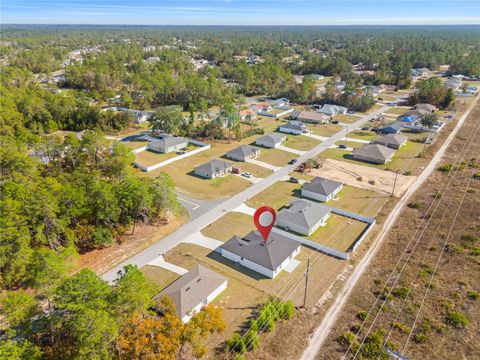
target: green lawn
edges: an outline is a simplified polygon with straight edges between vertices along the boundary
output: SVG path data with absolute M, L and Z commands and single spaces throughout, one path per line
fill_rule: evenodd
M 278 211 L 281 208 L 290 204 L 295 198 L 300 196 L 301 185 L 299 184 L 290 183 L 285 181 L 278 181 L 266 189 L 247 201 L 247 205 L 253 208 L 257 208 L 263 205 L 267 204 Z
M 148 143 L 149 142 L 135 141 L 130 141 L 126 142 L 124 142 L 120 143 L 122 144 L 129 148 L 133 150 L 146 146 Z
M 379 135 L 373 131 L 361 130 L 356 130 L 349 133 L 348 132 L 348 137 L 355 138 L 363 140 L 372 141 L 379 137 Z
M 367 224 L 362 222 L 332 213 L 327 221 L 326 226 L 321 227 L 314 232 L 308 239 L 334 249 L 345 252 L 350 248 L 353 243 L 367 226 Z
M 299 156 L 298 155 L 285 151 L 277 149 L 262 149 L 259 157 L 258 158 L 259 161 L 265 162 L 274 166 L 281 167 L 285 166 L 291 160 Z
M 322 124 L 318 125 L 311 125 L 313 126 L 308 125 L 307 128 L 312 131 L 313 134 L 326 137 L 329 137 L 335 134 L 340 131 L 343 127 L 339 125 L 335 124 Z
M 336 142 L 335 145 L 346 145 L 347 147 L 358 148 L 362 147 L 362 146 L 366 144 L 358 142 L 352 141 L 347 141 L 341 140 Z
M 201 230 L 201 233 L 206 236 L 222 241 L 226 241 L 230 239 L 233 235 L 244 236 L 251 231 L 255 229 L 252 217 L 246 214 L 232 211 L 227 213 L 223 216 L 207 226 Z
M 159 290 L 163 289 L 177 279 L 180 276 L 176 273 L 168 270 L 158 266 L 150 266 L 148 265 L 141 268 L 140 269 L 148 279 L 150 279 L 154 284 L 158 286 Z
M 367 216 L 375 216 L 380 209 L 381 209 L 388 199 L 384 194 L 381 194 L 374 191 L 360 188 L 348 185 L 343 185 L 341 192 L 337 195 L 337 199 L 329 201 L 327 205 L 335 207 Z
M 305 136 L 297 135 L 288 135 L 286 140 L 284 141 L 282 145 L 291 148 L 303 151 L 307 151 L 312 149 L 313 148 L 317 145 L 321 143 L 321 141 L 317 139 L 311 138 Z
M 247 172 L 251 173 L 254 177 L 259 178 L 263 178 L 267 177 L 273 173 L 273 171 L 264 167 L 254 164 L 246 162 L 240 162 L 229 160 L 227 160 L 235 164 L 235 166 L 239 168 L 241 172 Z
M 167 154 L 162 153 L 158 153 L 151 151 L 148 150 L 135 154 L 135 161 L 144 166 L 151 166 L 164 161 L 174 157 L 178 155 L 174 152 L 166 153 Z
M 335 120 L 339 121 L 343 123 L 352 123 L 360 119 L 360 116 L 353 115 L 349 114 L 338 114 L 333 117 L 333 120 Z

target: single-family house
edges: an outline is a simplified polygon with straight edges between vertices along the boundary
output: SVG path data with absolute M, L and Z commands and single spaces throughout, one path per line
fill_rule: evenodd
M 331 211 L 329 207 L 324 205 L 319 204 L 306 200 L 300 199 L 292 202 L 288 208 L 283 208 L 277 215 L 276 225 L 283 228 L 288 231 L 292 231 L 309 237 L 312 234 L 321 226 L 325 226 L 326 222 L 330 215 Z
M 306 126 L 302 123 L 298 121 L 290 121 L 287 123 L 283 124 L 279 126 L 278 131 L 285 133 L 287 133 L 297 135 L 307 132 Z
M 454 77 L 450 78 L 445 82 L 444 86 L 449 89 L 454 89 L 452 90 L 456 91 L 460 88 L 462 84 L 462 80 L 458 78 L 452 78 Z
M 414 108 L 415 110 L 424 111 L 429 114 L 433 113 L 436 111 L 436 107 L 434 105 L 423 103 L 418 103 Z
M 346 114 L 348 110 L 346 107 L 339 106 L 335 105 L 328 104 L 324 104 L 322 108 L 319 111 L 319 112 L 329 116 L 334 116 L 340 114 Z
M 252 103 L 250 106 L 252 110 L 256 111 L 258 113 L 262 112 L 266 112 L 272 109 L 272 105 L 267 102 L 255 102 L 257 103 Z
M 261 137 L 257 138 L 255 144 L 259 146 L 262 146 L 268 148 L 275 148 L 279 147 L 282 143 L 282 142 L 286 140 L 286 136 L 283 134 L 275 132 L 268 134 Z
M 227 158 L 232 160 L 239 161 L 247 161 L 245 160 L 256 158 L 260 153 L 260 148 L 249 145 L 242 145 L 240 146 L 227 152 L 226 154 Z
M 161 153 L 168 153 L 182 150 L 183 149 L 188 146 L 188 139 L 181 137 L 165 136 L 164 138 L 152 140 L 147 146 L 147 149 L 153 151 Z
M 300 245 L 293 240 L 274 232 L 270 233 L 266 241 L 264 241 L 261 235 L 256 231 L 252 231 L 244 237 L 234 236 L 229 240 L 219 247 L 222 256 L 256 272 L 273 279 L 284 269 L 291 263 L 300 250 Z
M 285 98 L 279 98 L 281 99 L 272 100 L 271 103 L 270 103 L 273 108 L 275 108 L 287 106 L 289 105 L 289 100 Z
M 187 323 L 195 313 L 199 312 L 203 307 L 210 303 L 221 293 L 227 288 L 228 280 L 224 277 L 209 269 L 201 265 L 197 265 L 168 286 L 155 296 L 153 300 L 168 296 L 172 299 L 177 314 L 183 323 Z
M 379 130 L 380 133 L 387 134 L 395 134 L 399 132 L 404 126 L 404 122 L 398 120 L 394 122 L 385 126 Z
M 213 179 L 222 176 L 226 175 L 233 170 L 233 164 L 229 162 L 217 159 L 215 159 L 194 168 L 194 174 L 206 178 Z
M 408 137 L 400 134 L 390 134 L 383 136 L 373 141 L 373 144 L 377 144 L 385 146 L 392 149 L 398 149 L 406 143 L 408 139 Z
M 385 146 L 377 144 L 365 144 L 363 147 L 353 150 L 352 155 L 354 159 L 373 163 L 378 164 L 384 164 L 391 160 L 392 157 L 395 152 L 395 150 Z
M 342 189 L 344 185 L 340 182 L 320 177 L 315 177 L 309 182 L 305 183 L 302 187 L 301 191 L 301 195 L 308 198 L 323 202 L 327 202 L 335 198 L 335 197 Z
M 239 112 L 239 116 L 241 120 L 252 120 L 256 118 L 257 116 L 257 114 L 255 110 L 251 109 L 244 109 L 246 110 L 242 110 Z
M 330 119 L 329 116 L 319 112 L 303 111 L 302 111 L 295 117 L 300 121 L 306 123 L 317 124 L 321 124 L 328 123 Z

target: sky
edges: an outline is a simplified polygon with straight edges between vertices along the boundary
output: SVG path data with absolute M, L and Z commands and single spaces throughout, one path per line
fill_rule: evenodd
M 434 0 L 219 0 L 105 0 L 0 0 L 0 23 L 33 24 L 119 24 L 142 25 L 342 25 L 375 24 L 383 25 L 480 24 L 480 1 L 462 0 L 439 1 Z

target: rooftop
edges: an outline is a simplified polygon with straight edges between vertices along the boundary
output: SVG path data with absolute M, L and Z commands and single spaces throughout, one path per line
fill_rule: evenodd
M 314 227 L 320 222 L 322 221 L 324 217 L 330 213 L 330 208 L 326 206 L 309 201 L 305 200 L 296 200 L 291 203 L 289 207 L 281 210 L 280 211 L 277 216 L 277 219 L 283 222 L 287 222 L 292 223 L 299 226 L 308 228 L 310 229 Z
M 312 192 L 327 196 L 334 192 L 337 188 L 343 185 L 343 183 L 332 180 L 320 177 L 316 177 L 309 182 L 303 185 L 303 189 Z

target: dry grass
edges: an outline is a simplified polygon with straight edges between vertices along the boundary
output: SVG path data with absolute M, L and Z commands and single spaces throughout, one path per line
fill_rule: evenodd
M 288 135 L 286 140 L 284 141 L 282 145 L 291 148 L 303 151 L 307 151 L 310 150 L 316 146 L 321 143 L 321 141 L 313 138 L 305 137 L 307 136 L 295 135 Z
M 151 166 L 162 162 L 173 157 L 178 156 L 175 152 L 165 153 L 158 153 L 151 151 L 147 150 L 141 152 L 137 154 L 135 154 L 135 161 L 144 166 Z
M 267 148 L 261 150 L 260 157 L 259 155 L 258 160 L 278 167 L 282 167 L 286 165 L 290 160 L 295 159 L 298 155 L 285 151 L 277 149 L 265 149 Z
M 235 235 L 241 236 L 245 236 L 251 231 L 255 229 L 252 217 L 246 214 L 232 211 L 227 213 L 223 216 L 207 226 L 201 230 L 201 233 L 206 236 L 225 242 Z
M 335 207 L 367 216 L 375 216 L 382 208 L 388 200 L 386 195 L 378 193 L 377 192 L 348 185 L 343 185 L 342 189 L 338 195 L 337 193 L 337 198 L 328 202 L 327 205 Z
M 353 123 L 359 119 L 360 119 L 360 116 L 353 115 L 347 114 L 338 114 L 333 117 L 333 120 L 336 120 L 343 123 Z
M 161 290 L 166 287 L 179 278 L 178 274 L 158 266 L 152 266 L 146 265 L 140 269 L 144 274 L 148 278 L 156 285 L 158 286 L 159 290 Z
M 384 112 L 386 113 L 384 114 L 393 115 L 401 115 L 411 109 L 408 107 L 393 107 Z
M 329 137 L 335 134 L 341 130 L 342 130 L 342 126 L 335 124 L 323 124 L 319 125 L 308 125 L 307 128 L 312 131 L 313 134 L 326 137 Z
M 271 186 L 266 189 L 247 201 L 247 205 L 253 208 L 257 208 L 263 205 L 267 204 L 277 210 L 278 210 L 284 206 L 286 206 L 300 194 L 301 184 L 295 184 L 284 181 L 278 181 Z

